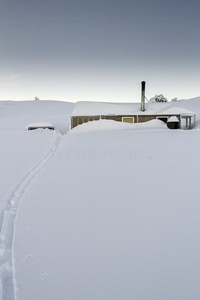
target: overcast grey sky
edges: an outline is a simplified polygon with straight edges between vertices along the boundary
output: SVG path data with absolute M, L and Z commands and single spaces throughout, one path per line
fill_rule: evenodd
M 113 101 L 139 101 L 140 95 L 140 82 L 144 79 L 147 83 L 147 99 L 161 93 L 169 99 L 174 97 L 185 98 L 200 96 L 200 0 L 194 0 L 97 0 L 1 0 L 0 17 L 0 100 L 19 100 L 32 99 L 36 96 L 42 99 L 51 99 L 71 101 L 84 100 Z

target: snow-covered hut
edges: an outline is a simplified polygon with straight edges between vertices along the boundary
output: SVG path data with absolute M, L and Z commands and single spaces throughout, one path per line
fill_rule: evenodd
M 186 121 L 185 128 L 191 129 L 191 128 L 195 127 L 196 117 L 196 113 L 177 106 L 173 103 L 168 102 L 166 103 L 147 103 L 143 112 L 140 107 L 140 103 L 113 103 L 99 102 L 81 101 L 77 102 L 71 116 L 71 129 L 81 124 L 91 121 L 103 119 L 119 121 L 119 122 L 138 123 L 149 121 L 155 119 L 159 119 L 166 123 L 172 117 L 176 117 L 176 123 L 172 126 L 173 119 L 171 119 L 170 126 L 172 128 L 182 127 L 181 125 L 184 118 Z M 176 124 L 179 122 L 179 125 Z

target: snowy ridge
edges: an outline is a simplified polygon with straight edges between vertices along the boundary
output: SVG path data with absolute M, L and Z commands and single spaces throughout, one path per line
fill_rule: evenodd
M 4 209 L 0 218 L 0 227 L 1 225 L 0 234 L 0 300 L 9 300 L 16 299 L 16 292 L 17 288 L 15 280 L 15 261 L 13 255 L 13 238 L 15 234 L 15 220 L 20 202 L 23 195 L 30 184 L 40 171 L 49 161 L 53 156 L 60 143 L 62 139 L 62 135 L 59 133 L 55 133 L 57 135 L 53 144 L 47 153 L 28 173 L 20 182 L 7 199 L 6 202 L 7 203 Z

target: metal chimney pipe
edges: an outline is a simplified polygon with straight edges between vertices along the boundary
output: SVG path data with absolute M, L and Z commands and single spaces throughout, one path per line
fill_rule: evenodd
M 144 81 L 142 81 L 141 84 L 141 110 L 144 111 L 145 111 L 145 86 L 146 82 Z

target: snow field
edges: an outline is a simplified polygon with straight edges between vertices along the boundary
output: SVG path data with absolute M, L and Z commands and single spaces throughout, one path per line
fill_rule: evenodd
M 13 244 L 14 226 L 15 219 L 20 201 L 27 188 L 33 179 L 37 174 L 45 165 L 49 160 L 52 156 L 61 140 L 62 136 L 57 133 L 53 133 L 55 139 L 48 152 L 43 156 L 42 160 L 37 163 L 24 177 L 21 181 L 13 191 L 11 195 L 5 200 L 6 206 L 2 212 L 1 228 L 0 235 L 0 259 L 1 267 L 0 265 L 1 277 L 1 293 L 2 299 L 14 299 L 15 297 L 14 291 L 15 287 L 15 281 L 13 277 L 14 268 L 14 260 L 12 248 Z
M 144 124 L 140 126 L 101 121 L 84 124 L 66 134 L 74 104 L 52 101 L 0 102 L 0 183 L 0 226 L 0 299 L 7 300 L 52 300 L 103 300 L 128 300 L 132 299 L 147 300 L 175 300 L 180 299 L 195 300 L 200 298 L 199 279 L 200 228 L 199 211 L 200 186 L 199 181 L 199 117 L 196 129 L 191 131 L 177 130 L 168 130 L 165 125 L 157 121 Z M 51 122 L 57 131 L 40 130 L 29 132 L 25 129 L 28 124 L 38 122 Z M 186 101 L 177 101 L 175 105 L 200 113 L 199 98 Z
M 199 171 L 198 162 L 198 131 L 176 131 L 164 130 L 157 132 L 103 132 L 65 135 L 51 162 L 42 170 L 33 183 L 40 187 L 24 195 L 17 218 L 14 248 L 16 262 L 17 292 L 17 299 L 29 298 L 34 299 L 92 299 L 142 299 L 195 299 L 199 297 L 199 277 L 198 273 L 200 244 L 198 233 L 200 223 L 198 214 L 200 190 L 198 176 Z M 132 151 L 139 155 L 131 156 L 122 155 L 127 151 Z M 39 202 L 29 205 L 34 198 Z M 88 155 L 99 152 L 99 156 Z M 24 261 L 30 254 L 32 259 Z M 109 152 L 114 154 L 103 156 Z

